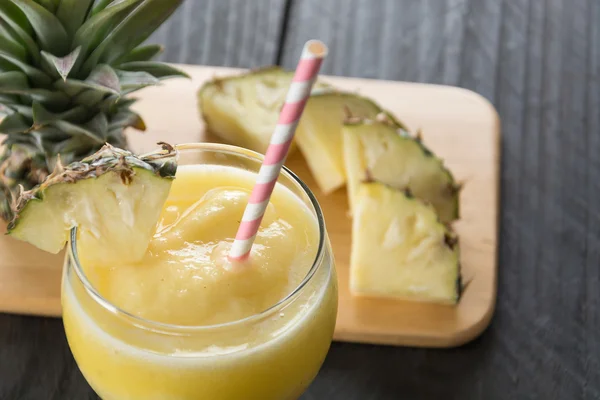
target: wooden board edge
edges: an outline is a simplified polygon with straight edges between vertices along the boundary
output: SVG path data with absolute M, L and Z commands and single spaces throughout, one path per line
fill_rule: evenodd
M 55 299 L 41 298 L 33 298 L 28 300 L 27 304 L 16 305 L 4 307 L 0 312 L 0 314 L 15 315 L 34 317 L 57 318 L 62 318 L 62 311 L 60 306 L 57 310 L 55 303 Z

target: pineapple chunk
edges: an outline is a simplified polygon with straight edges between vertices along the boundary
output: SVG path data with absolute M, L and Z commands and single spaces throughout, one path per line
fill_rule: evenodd
M 393 121 L 385 120 L 352 119 L 343 126 L 344 157 L 348 182 L 348 195 L 351 212 L 355 207 L 357 192 L 361 182 L 374 180 L 398 189 L 407 189 L 416 197 L 433 205 L 442 221 L 447 223 L 459 218 L 459 188 L 449 170 L 444 167 L 442 160 L 438 158 L 417 139 L 411 137 Z
M 15 217 L 8 226 L 8 234 L 14 238 L 28 242 L 45 251 L 56 254 L 65 247 L 71 228 L 77 227 L 78 250 L 88 260 L 99 263 L 134 262 L 143 257 L 154 234 L 159 217 L 168 195 L 176 169 L 175 153 L 170 146 L 166 153 L 158 153 L 145 157 L 139 158 L 130 153 L 107 145 L 94 155 L 63 168 L 60 164 L 44 183 L 30 191 L 22 193 L 14 210 Z
M 357 189 L 352 234 L 350 289 L 353 294 L 366 296 L 400 298 L 428 302 L 456 304 L 459 298 L 460 286 L 459 249 L 457 238 L 439 221 L 433 208 L 404 192 L 379 183 L 361 183 Z

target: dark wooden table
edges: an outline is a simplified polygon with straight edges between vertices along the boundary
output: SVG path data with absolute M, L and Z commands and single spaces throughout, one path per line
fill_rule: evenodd
M 479 92 L 495 104 L 502 119 L 502 183 L 498 307 L 491 327 L 477 340 L 460 348 L 448 350 L 411 349 L 334 343 L 321 373 L 303 399 L 385 400 L 390 399 L 600 399 L 600 0 L 187 0 L 180 11 L 152 38 L 169 45 L 163 57 L 168 61 L 215 65 L 249 67 L 277 63 L 293 68 L 305 39 L 322 38 L 331 48 L 323 72 L 331 74 L 458 85 Z M 97 399 L 77 369 L 66 343 L 60 320 L 0 315 L 0 400 Z

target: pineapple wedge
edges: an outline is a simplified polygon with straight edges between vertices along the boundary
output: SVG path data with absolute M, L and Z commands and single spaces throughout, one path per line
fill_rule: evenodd
M 164 144 L 163 151 L 143 157 L 136 157 L 132 153 L 107 145 L 90 157 L 63 167 L 58 163 L 54 171 L 40 186 L 22 193 L 14 206 L 14 217 L 8 226 L 8 234 L 14 238 L 28 242 L 45 251 L 56 254 L 64 248 L 71 228 L 78 227 L 78 250 L 85 255 L 86 260 L 103 263 L 136 261 L 142 258 L 154 233 L 163 205 L 167 198 L 176 169 L 176 153 L 171 146 Z
M 355 206 L 355 199 L 361 182 L 375 180 L 398 189 L 407 189 L 416 197 L 433 205 L 442 222 L 448 223 L 459 218 L 459 196 L 460 186 L 456 184 L 451 172 L 443 166 L 443 161 L 437 157 L 421 143 L 420 139 L 416 139 L 408 135 L 404 129 L 391 120 L 385 119 L 374 120 L 355 118 L 348 119 L 343 128 L 344 158 L 348 183 L 348 194 L 351 213 Z
M 284 102 L 293 77 L 293 73 L 276 66 L 272 66 L 255 70 L 236 76 L 221 78 L 216 78 L 204 84 L 198 93 L 199 108 L 202 116 L 207 126 L 208 131 L 232 144 L 250 149 L 264 154 L 269 144 L 271 136 L 276 125 L 279 112 Z M 324 88 L 325 84 L 317 82 L 315 88 Z M 290 154 L 295 150 L 295 143 L 291 143 Z
M 352 241 L 350 283 L 351 292 L 355 295 L 398 298 L 437 303 L 456 304 L 459 298 L 461 285 L 459 259 L 459 248 L 456 236 L 439 221 L 433 208 L 403 191 L 395 189 L 381 183 L 360 183 L 357 192 L 352 232 L 353 237 Z
M 263 155 L 266 151 L 276 123 L 279 110 L 284 102 L 288 88 L 294 75 L 278 67 L 267 67 L 236 76 L 221 78 L 216 78 L 204 84 L 198 93 L 200 111 L 209 131 L 230 143 L 256 151 Z

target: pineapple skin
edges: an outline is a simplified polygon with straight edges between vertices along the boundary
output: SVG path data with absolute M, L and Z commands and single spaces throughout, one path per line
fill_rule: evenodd
M 128 147 L 124 132 L 128 127 L 143 131 L 146 127 L 141 117 L 130 108 L 136 100 L 126 96 L 147 86 L 159 84 L 163 79 L 188 76 L 168 65 L 151 60 L 163 50 L 159 45 L 141 45 L 176 9 L 184 0 L 127 0 L 119 2 L 86 0 L 56 0 L 52 2 L 35 2 L 28 0 L 3 0 L 0 4 L 0 19 L 7 23 L 0 30 L 0 43 L 4 44 L 0 57 L 0 133 L 5 135 L 0 152 L 0 217 L 8 221 L 13 217 L 11 206 L 18 194 L 19 185 L 28 190 L 43 182 L 54 168 L 59 156 L 66 165 L 96 153 L 106 142 L 122 149 Z

